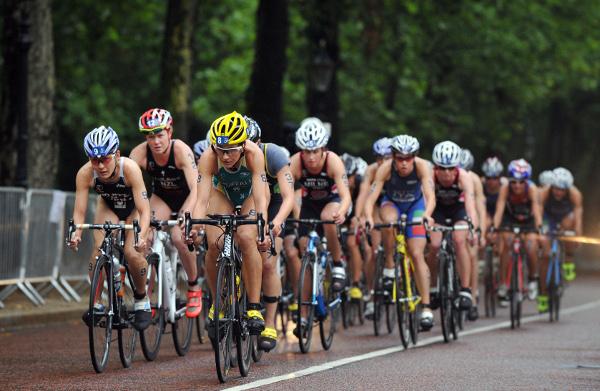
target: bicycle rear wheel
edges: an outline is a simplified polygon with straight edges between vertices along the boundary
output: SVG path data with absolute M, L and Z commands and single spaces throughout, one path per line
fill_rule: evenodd
M 234 336 L 236 344 L 237 360 L 238 368 L 241 376 L 244 377 L 248 376 L 250 365 L 252 358 L 252 339 L 247 328 L 245 316 L 247 307 L 247 296 L 243 281 L 240 275 L 236 274 L 236 286 L 234 298 L 236 311 L 235 310 L 236 317 L 234 325 Z
M 518 255 L 513 255 L 512 265 L 511 265 L 510 300 L 510 309 L 511 329 L 519 328 L 520 318 L 520 309 L 521 301 L 519 297 L 520 296 L 519 285 L 519 275 L 518 271 L 519 267 L 518 262 Z
M 159 271 L 158 256 L 154 254 L 147 257 L 148 265 L 147 284 L 146 289 L 151 304 L 152 314 L 152 319 L 149 327 L 140 333 L 140 342 L 143 354 L 147 361 L 151 361 L 155 360 L 159 351 L 164 330 L 164 308 L 159 307 L 159 299 L 162 293 L 159 290 Z
M 407 281 L 402 266 L 402 255 L 396 255 L 395 265 L 394 269 L 395 273 L 394 280 L 394 288 L 395 294 L 392 295 L 392 298 L 395 302 L 396 311 L 400 337 L 402 344 L 405 349 L 408 347 L 410 335 L 410 330 L 408 304 L 406 301 L 406 290 L 404 286 Z
M 416 305 L 413 311 L 409 311 L 409 315 L 410 335 L 413 345 L 416 345 L 418 341 L 419 323 L 419 316 L 418 305 Z M 417 298 L 418 294 L 416 283 L 414 278 L 414 274 L 412 273 L 412 269 L 408 269 L 411 271 L 410 281 L 412 296 Z
M 382 316 L 387 307 L 385 303 L 385 299 L 383 287 L 383 264 L 384 260 L 382 251 L 378 251 L 376 259 L 376 268 L 374 284 L 374 291 L 372 299 L 374 306 L 373 320 L 374 332 L 375 336 L 380 336 L 381 327 L 383 320 Z
M 122 281 L 121 288 L 117 294 L 117 299 L 120 312 L 120 324 L 118 330 L 118 336 L 119 354 L 121 362 L 124 368 L 130 368 L 135 352 L 136 341 L 138 333 L 134 327 L 133 329 L 134 313 L 134 295 L 133 290 L 127 280 L 125 280 L 126 272 L 124 266 L 121 270 Z
M 208 322 L 208 313 L 210 306 L 212 302 L 209 288 L 206 279 L 203 279 L 201 284 L 202 294 L 202 310 L 200 314 L 195 320 L 197 337 L 199 342 L 201 344 L 205 343 L 206 333 L 206 326 Z
M 333 284 L 331 283 L 332 269 L 332 260 L 328 259 L 324 276 L 324 280 L 321 288 L 323 293 L 323 300 L 326 307 L 327 313 L 326 317 L 319 320 L 319 326 L 321 343 L 324 350 L 329 350 L 332 344 L 335 332 L 337 312 L 341 311 L 341 298 L 339 293 L 333 290 Z
M 314 323 L 314 306 L 312 302 L 312 293 L 304 294 L 303 289 L 306 283 L 308 287 L 312 287 L 313 269 L 315 266 L 314 256 L 310 253 L 306 253 L 302 260 L 298 289 L 298 306 L 297 315 L 298 323 L 297 325 L 300 350 L 304 353 L 308 352 L 310 348 Z M 303 308 L 306 315 L 304 319 L 305 323 L 302 322 L 302 312 Z
M 215 355 L 215 363 L 218 377 L 221 383 L 225 382 L 232 365 L 233 328 L 232 324 L 234 316 L 233 298 L 234 292 L 234 275 L 228 260 L 219 259 L 216 289 L 217 295 L 214 302 L 214 313 L 213 318 L 215 333 L 215 338 L 212 342 Z
M 188 279 L 182 265 L 178 263 L 176 269 L 177 286 L 175 291 L 176 297 L 175 302 L 176 306 L 175 323 L 172 324 L 172 332 L 173 340 L 176 351 L 179 356 L 184 356 L 188 351 L 190 347 L 192 338 L 194 319 L 188 318 L 185 314 L 187 303 L 187 299 Z
M 92 278 L 89 301 L 89 345 L 92 362 L 94 369 L 97 373 L 103 372 L 108 362 L 112 332 L 112 327 L 113 317 L 111 308 L 113 300 L 113 288 L 112 263 L 106 255 L 101 255 L 97 258 Z

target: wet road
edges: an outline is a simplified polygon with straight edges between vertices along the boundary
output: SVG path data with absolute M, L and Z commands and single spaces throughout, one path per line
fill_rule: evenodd
M 264 389 L 386 389 L 461 389 L 525 389 L 600 389 L 600 279 L 580 278 L 566 290 L 563 303 L 564 311 L 558 324 L 550 324 L 545 316 L 536 316 L 533 303 L 527 303 L 524 309 L 525 324 L 518 330 L 510 330 L 507 311 L 503 308 L 495 319 L 483 319 L 467 325 L 458 340 L 446 345 L 441 340 L 439 325 L 427 333 L 421 333 L 419 347 L 402 352 L 397 331 L 390 335 L 374 337 L 371 323 L 338 332 L 331 351 L 322 351 L 316 329 L 310 354 L 300 354 L 295 337 L 291 336 L 280 340 L 276 351 L 264 356 L 260 363 L 253 364 L 248 378 L 240 378 L 234 368 L 231 377 L 224 386 L 219 383 L 215 373 L 212 349 L 207 344 L 201 345 L 195 339 L 190 352 L 183 358 L 176 356 L 170 335 L 164 336 L 160 353 L 155 362 L 145 362 L 138 346 L 135 360 L 131 368 L 123 369 L 119 361 L 117 343 L 113 344 L 108 369 L 100 375 L 94 373 L 88 353 L 87 328 L 78 322 L 0 334 L 0 377 L 3 389 L 211 389 L 250 385 Z

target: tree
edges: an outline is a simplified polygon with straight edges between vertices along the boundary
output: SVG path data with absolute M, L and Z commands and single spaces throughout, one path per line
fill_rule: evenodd
M 283 79 L 286 68 L 286 52 L 288 33 L 288 0 L 260 0 L 256 15 L 257 20 L 254 61 L 250 84 L 247 93 L 247 111 L 259 124 L 263 133 L 263 139 L 280 144 L 284 143 L 282 128 L 283 92 Z
M 162 58 L 161 87 L 159 91 L 163 94 L 162 105 L 170 111 L 174 118 L 174 126 L 178 137 L 187 142 L 189 131 L 189 105 L 191 86 L 192 56 L 192 38 L 194 31 L 197 0 L 169 0 L 167 12 L 163 54 Z

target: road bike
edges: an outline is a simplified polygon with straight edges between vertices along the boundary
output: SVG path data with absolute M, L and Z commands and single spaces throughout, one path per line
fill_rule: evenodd
M 576 232 L 572 231 L 562 230 L 558 228 L 547 233 L 551 241 L 551 248 L 550 257 L 548 265 L 548 269 L 546 275 L 546 285 L 548 293 L 548 302 L 549 322 L 559 321 L 560 302 L 564 289 L 564 284 L 562 266 L 564 259 L 564 246 L 560 239 L 561 236 L 574 236 Z
M 152 319 L 149 327 L 140 334 L 140 340 L 144 357 L 149 361 L 155 360 L 160 348 L 162 336 L 165 332 L 166 323 L 170 323 L 173 340 L 176 351 L 179 356 L 184 356 L 190 348 L 193 330 L 193 319 L 187 318 L 185 314 L 187 307 L 187 276 L 181 262 L 177 248 L 173 245 L 169 232 L 164 229 L 181 224 L 179 220 L 156 220 L 152 219 L 150 224 L 155 230 L 155 236 L 147 260 L 148 264 L 147 279 L 147 293 L 150 300 L 152 311 Z
M 108 362 L 113 329 L 117 330 L 119 355 L 123 367 L 129 368 L 133 359 L 138 331 L 133 328 L 134 316 L 134 293 L 135 288 L 124 253 L 125 230 L 134 230 L 134 245 L 137 246 L 140 229 L 138 221 L 134 220 L 132 224 L 114 224 L 108 221 L 103 224 L 74 224 L 73 220 L 69 220 L 68 227 L 67 243 L 69 243 L 75 230 L 80 229 L 100 230 L 104 232 L 104 237 L 92 273 L 88 315 L 86 320 L 89 330 L 88 338 L 92 364 L 97 373 L 103 372 Z

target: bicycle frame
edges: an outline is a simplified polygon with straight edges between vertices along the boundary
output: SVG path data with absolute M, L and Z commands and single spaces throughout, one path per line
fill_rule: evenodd
M 396 252 L 402 256 L 402 264 L 404 275 L 409 279 L 411 279 L 412 274 L 414 274 L 414 264 L 412 259 L 406 249 L 406 237 L 402 228 L 395 238 L 396 240 Z M 409 312 L 415 312 L 419 303 L 421 302 L 421 297 L 413 294 L 411 285 L 409 280 L 405 283 L 406 297 L 399 300 L 402 303 L 408 303 Z M 396 290 L 394 284 L 393 295 L 393 300 L 396 301 Z
M 551 250 L 547 273 L 546 278 L 546 286 L 550 285 L 554 273 L 554 280 L 555 286 L 559 286 L 561 282 L 562 278 L 561 274 L 562 254 L 562 247 L 560 242 L 558 238 L 557 232 L 550 233 L 551 241 Z
M 169 233 L 162 230 L 157 230 L 155 239 L 152 246 L 152 252 L 159 256 L 158 291 L 158 307 L 167 309 L 166 317 L 169 323 L 175 323 L 177 319 L 184 315 L 186 307 L 182 307 L 178 312 L 176 309 L 176 297 L 175 293 L 177 284 L 177 268 L 179 257 L 177 250 L 171 241 Z M 166 262 L 170 262 L 170 272 L 166 268 Z
M 520 294 L 519 300 L 522 300 L 522 294 L 524 290 L 523 275 L 523 251 L 521 235 L 521 230 L 517 227 L 513 227 L 512 231 L 515 235 L 513 239 L 512 247 L 513 255 L 509 261 L 509 266 L 507 274 L 506 279 L 507 286 L 510 286 L 513 272 L 513 267 L 515 267 L 515 262 L 516 260 L 517 274 L 517 288 Z

